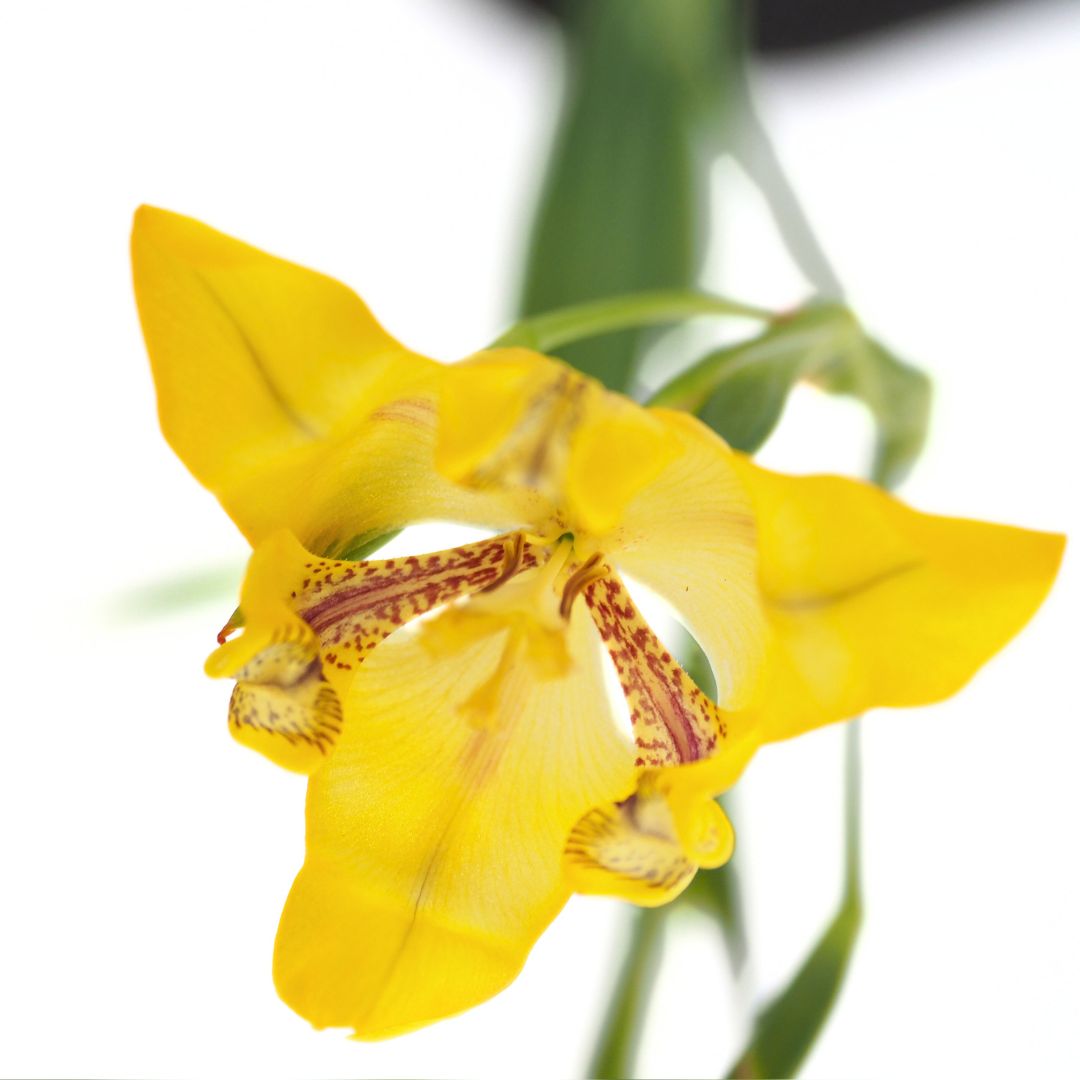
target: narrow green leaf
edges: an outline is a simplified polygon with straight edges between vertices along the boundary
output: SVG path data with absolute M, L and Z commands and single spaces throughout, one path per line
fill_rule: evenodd
M 647 289 L 692 287 L 698 276 L 709 230 L 707 201 L 710 157 L 699 136 L 706 122 L 713 132 L 722 132 L 732 35 L 728 31 L 738 6 L 705 0 L 634 0 L 592 0 L 588 3 L 567 5 L 565 22 L 569 65 L 566 100 L 532 231 L 521 303 L 526 315 L 596 298 Z M 566 347 L 561 358 L 617 390 L 627 390 L 643 343 L 641 332 L 629 331 Z
M 780 418 L 790 390 L 799 379 L 807 377 L 833 357 L 843 337 L 850 333 L 852 321 L 844 308 L 832 305 L 813 305 L 789 317 L 776 320 L 757 337 L 712 352 L 657 392 L 649 403 L 693 411 L 737 449 L 752 453 L 766 441 Z
M 860 785 L 858 747 L 858 721 L 852 721 L 848 726 L 846 746 L 845 881 L 842 899 L 837 911 L 808 957 L 785 988 L 757 1015 L 749 1043 L 726 1075 L 729 1079 L 772 1080 L 794 1077 L 827 1021 L 840 992 L 860 930 L 862 918 L 860 851 Z
M 738 121 L 732 132 L 733 155 L 763 195 L 778 234 L 791 258 L 822 299 L 841 300 L 845 293 L 836 271 L 816 235 L 796 192 L 783 167 L 766 129 L 759 116 L 746 65 L 742 65 L 738 70 L 739 77 L 733 89 L 740 102 Z
M 401 529 L 395 529 L 387 532 L 377 533 L 368 533 L 354 537 L 322 553 L 323 557 L 343 561 L 362 561 L 400 534 Z
M 598 1080 L 621 1080 L 631 1074 L 642 1032 L 645 1016 L 662 951 L 665 914 L 664 909 L 636 909 L 633 914 L 622 966 L 601 1027 L 587 1075 Z
M 761 447 L 778 422 L 792 388 L 801 380 L 811 381 L 828 392 L 851 395 L 868 407 L 878 429 L 872 477 L 884 486 L 893 486 L 904 477 L 922 449 L 929 423 L 930 381 L 923 373 L 897 359 L 876 341 L 867 336 L 849 310 L 836 303 L 815 303 L 784 319 L 776 319 L 756 337 L 713 352 L 659 390 L 649 403 L 695 412 L 734 447 L 752 454 Z
M 826 367 L 820 378 L 822 387 L 830 392 L 853 395 L 869 408 L 875 420 L 877 433 L 871 476 L 880 485 L 893 488 L 907 475 L 922 450 L 928 431 L 932 389 L 931 381 L 924 373 L 898 359 L 879 343 L 863 335 L 851 339 L 849 350 L 841 361 Z

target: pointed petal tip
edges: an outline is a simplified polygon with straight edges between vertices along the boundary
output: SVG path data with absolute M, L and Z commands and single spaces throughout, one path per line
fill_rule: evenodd
M 176 219 L 183 219 L 183 215 L 145 203 L 139 205 L 133 213 L 131 234 L 133 239 L 158 231 L 169 222 Z

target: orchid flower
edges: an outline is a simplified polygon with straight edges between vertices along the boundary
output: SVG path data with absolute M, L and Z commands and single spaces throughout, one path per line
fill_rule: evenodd
M 306 859 L 284 907 L 273 970 L 282 999 L 316 1026 L 348 1026 L 364 1039 L 396 1035 L 480 1003 L 513 981 L 538 937 L 574 892 L 610 895 L 651 907 L 674 899 L 701 868 L 721 866 L 733 853 L 734 832 L 714 797 L 730 789 L 759 747 L 882 706 L 926 705 L 958 691 L 1030 618 L 1050 588 L 1063 548 L 1061 536 L 919 513 L 872 485 L 834 476 L 786 477 L 756 466 L 688 413 L 636 404 L 554 359 L 523 348 L 490 348 L 450 366 L 421 357 L 393 339 L 347 287 L 169 212 L 141 208 L 133 232 L 134 283 L 166 438 L 196 478 L 214 494 L 254 548 L 237 609 L 206 664 L 209 675 L 234 679 L 228 726 L 238 741 L 308 778 Z M 715 701 L 698 688 L 642 615 L 629 580 L 659 596 L 701 645 L 716 681 Z M 380 537 L 426 520 L 482 526 L 489 538 L 448 550 L 382 560 L 361 558 Z

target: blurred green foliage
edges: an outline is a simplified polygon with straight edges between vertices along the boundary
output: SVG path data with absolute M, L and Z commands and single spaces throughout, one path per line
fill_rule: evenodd
M 905 477 L 924 446 L 929 420 L 931 383 L 923 373 L 899 360 L 866 333 L 846 306 L 831 303 L 814 303 L 789 316 L 774 321 L 754 338 L 714 351 L 659 390 L 649 403 L 684 409 L 698 415 L 734 447 L 751 454 L 760 448 L 778 423 L 791 390 L 801 380 L 809 380 L 825 390 L 854 397 L 870 409 L 877 431 L 871 474 L 883 486 L 894 486 Z
M 609 1001 L 587 1075 L 600 1080 L 620 1080 L 631 1073 L 642 1036 L 652 986 L 662 955 L 666 914 L 665 909 L 638 909 L 634 914 L 622 963 L 616 982 L 618 990 Z
M 748 1044 L 725 1076 L 729 1077 L 768 1080 L 795 1076 L 823 1028 L 838 997 L 848 969 L 861 926 L 863 911 L 861 888 L 861 794 L 859 721 L 851 721 L 847 727 L 845 749 L 845 873 L 842 897 L 837 911 L 807 958 L 785 987 L 757 1014 Z
M 522 314 L 529 315 L 596 298 L 653 289 L 691 287 L 698 277 L 710 228 L 707 198 L 709 166 L 727 137 L 729 94 L 725 91 L 732 69 L 739 5 L 725 0 L 632 0 L 591 0 L 569 5 L 565 22 L 568 70 L 562 119 L 551 156 L 530 240 L 521 302 Z M 630 331 L 566 347 L 560 357 L 615 389 L 628 390 L 644 342 L 642 331 Z

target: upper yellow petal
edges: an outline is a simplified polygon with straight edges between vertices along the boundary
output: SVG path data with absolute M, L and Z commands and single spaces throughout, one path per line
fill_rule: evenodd
M 717 680 L 717 703 L 724 709 L 739 708 L 753 698 L 765 655 L 766 627 L 757 584 L 756 530 L 753 510 L 734 465 L 732 453 L 717 436 L 692 416 L 666 409 L 649 410 L 682 449 L 651 482 L 630 501 L 617 528 L 603 540 L 605 551 L 620 568 L 668 600 L 706 652 Z
M 598 545 L 603 543 L 601 536 L 621 524 L 627 507 L 642 490 L 655 481 L 682 452 L 681 442 L 657 416 L 618 395 L 607 393 L 598 407 L 578 425 L 571 441 L 564 483 L 564 494 L 570 519 L 583 531 L 595 537 Z
M 307 857 L 283 913 L 275 954 L 275 979 L 284 1001 L 317 1026 L 351 1026 L 364 1038 L 389 1037 L 467 1008 L 497 993 L 515 977 L 534 941 L 570 895 L 562 870 L 562 849 L 573 824 L 593 805 L 627 795 L 634 785 L 633 752 L 613 721 L 605 691 L 598 638 L 583 605 L 577 605 L 570 624 L 570 673 L 540 672 L 530 662 L 501 663 L 511 632 L 467 636 L 454 652 L 440 655 L 424 635 L 407 632 L 388 638 L 361 667 L 346 703 L 347 724 L 336 752 L 310 782 Z M 484 719 L 474 710 L 478 695 L 486 696 L 498 675 L 495 708 Z
M 452 480 L 479 490 L 516 489 L 533 491 L 557 527 L 574 533 L 580 542 L 589 535 L 597 547 L 603 535 L 618 524 L 627 505 L 641 489 L 651 483 L 681 451 L 680 443 L 661 420 L 623 395 L 613 393 L 559 361 L 524 349 L 488 349 L 447 370 L 440 384 L 440 423 L 436 459 L 439 468 Z
M 198 480 L 213 491 L 253 545 L 277 528 L 287 527 L 319 554 L 336 553 L 415 520 L 439 518 L 494 525 L 517 523 L 518 510 L 453 486 L 434 470 L 435 403 L 442 366 L 409 351 L 381 328 L 359 296 L 333 279 L 270 255 L 180 215 L 143 206 L 137 213 L 131 237 L 136 299 L 157 388 L 160 420 L 167 439 Z
M 753 499 L 759 523 L 761 584 L 771 627 L 770 661 L 756 710 L 765 740 L 784 738 L 829 722 L 853 717 L 874 706 L 915 706 L 937 701 L 954 693 L 1029 620 L 1049 590 L 1062 555 L 1063 536 L 916 512 L 871 484 L 833 476 L 788 477 L 765 470 L 740 456 L 737 467 Z

